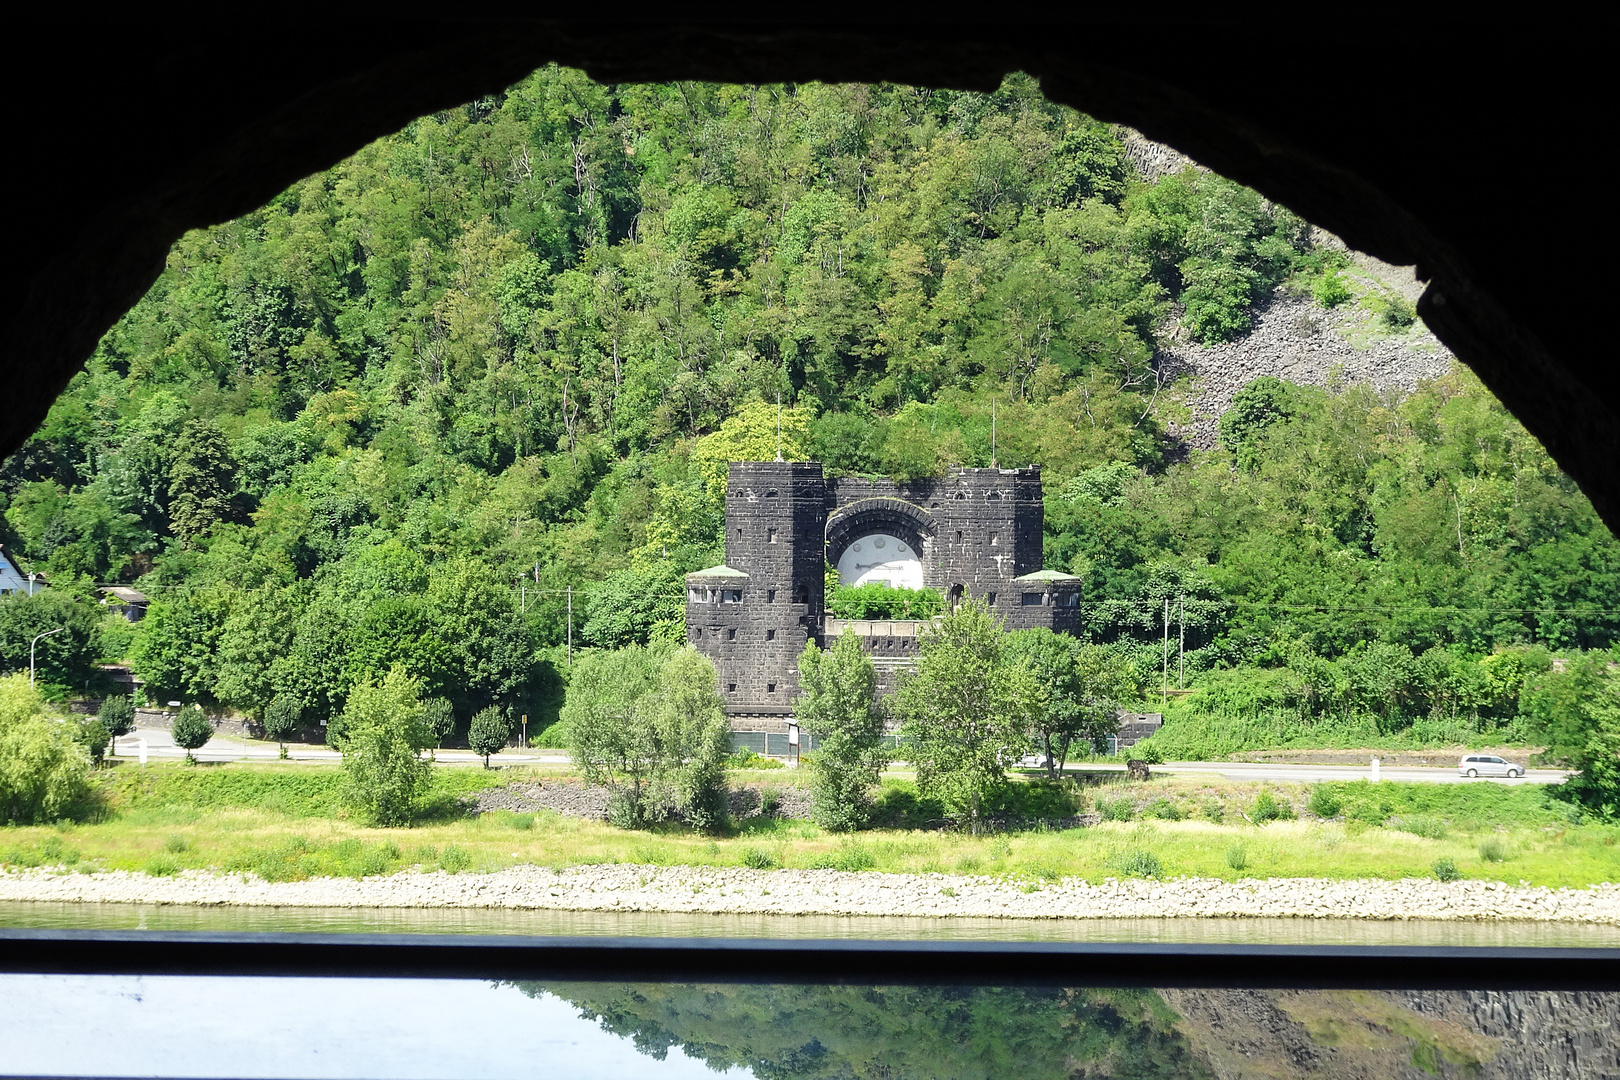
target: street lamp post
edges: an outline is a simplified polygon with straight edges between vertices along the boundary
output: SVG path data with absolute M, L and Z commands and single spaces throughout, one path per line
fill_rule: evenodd
M 35 636 L 32 640 L 30 648 L 30 687 L 35 685 L 35 664 L 37 643 L 42 639 L 64 631 L 66 627 L 61 627 Z

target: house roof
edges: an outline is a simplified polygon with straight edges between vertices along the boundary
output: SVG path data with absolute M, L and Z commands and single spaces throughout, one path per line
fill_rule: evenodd
M 39 570 L 31 573 L 25 571 L 4 545 L 0 545 L 0 575 L 9 570 L 9 575 L 19 581 L 28 582 L 37 587 L 44 587 L 48 585 L 47 575 Z
M 1051 570 L 1043 570 L 1020 576 L 1013 580 L 1020 582 L 1072 582 L 1081 580 L 1078 576 Z
M 109 597 L 125 604 L 145 604 L 149 602 L 149 598 L 144 594 L 130 587 L 118 586 L 104 586 L 99 590 Z
M 746 573 L 723 564 L 688 574 L 687 578 L 729 578 L 746 579 L 750 576 Z

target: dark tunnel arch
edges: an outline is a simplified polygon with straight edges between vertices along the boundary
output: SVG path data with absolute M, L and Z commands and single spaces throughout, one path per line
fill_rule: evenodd
M 1049 99 L 1128 125 L 1261 192 L 1385 262 L 1416 265 L 1429 284 L 1418 309 L 1428 325 L 1534 433 L 1620 532 L 1620 373 L 1589 340 L 1590 315 L 1608 309 L 1606 254 L 1613 247 L 1614 215 L 1596 214 L 1581 227 L 1552 228 L 1524 205 L 1524 173 L 1501 145 L 1510 132 L 1580 160 L 1580 150 L 1607 129 L 1607 25 L 1401 21 L 1312 32 L 1310 25 L 1273 19 L 1136 20 L 1085 13 L 988 22 L 884 18 L 791 22 L 691 20 L 391 19 L 274 27 L 103 21 L 94 26 L 37 23 L 28 29 L 34 66 L 15 65 L 5 74 L 9 99 L 72 121 L 28 126 L 30 156 L 58 167 L 35 187 L 9 235 L 0 325 L 12 381 L 0 428 L 0 455 L 24 442 L 104 332 L 155 281 L 169 247 L 184 231 L 234 218 L 415 117 L 496 92 L 548 61 L 579 67 L 601 81 L 889 81 L 987 91 L 1016 69 L 1038 76 Z M 1328 72 L 1364 71 L 1354 93 L 1334 93 Z

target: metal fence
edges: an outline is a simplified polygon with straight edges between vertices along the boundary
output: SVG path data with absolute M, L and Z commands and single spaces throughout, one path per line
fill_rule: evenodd
M 787 733 L 743 732 L 731 732 L 730 737 L 732 750 L 748 749 L 757 754 L 769 757 L 788 757 L 790 752 Z M 818 739 L 814 736 L 801 732 L 799 750 L 803 752 L 811 752 L 817 747 Z
M 743 732 L 730 732 L 729 736 L 732 750 L 748 749 L 757 754 L 769 757 L 790 757 L 787 733 Z M 803 753 L 813 752 L 820 742 L 817 737 L 801 731 L 799 750 Z M 892 749 L 898 747 L 898 737 L 891 735 L 882 737 L 884 745 Z

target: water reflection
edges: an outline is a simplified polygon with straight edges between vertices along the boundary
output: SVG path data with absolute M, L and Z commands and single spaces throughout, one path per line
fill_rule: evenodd
M 549 936 L 686 937 L 1002 941 L 1070 941 L 1245 944 L 1578 947 L 1620 947 L 1620 926 L 1526 921 L 1204 918 L 1156 919 L 1013 919 L 736 915 L 639 912 L 519 910 L 491 908 L 341 908 L 0 902 L 0 926 L 98 930 L 536 935 Z
M 527 995 L 560 998 L 654 1059 L 678 1052 L 719 1069 L 745 1067 L 762 1080 L 860 1080 L 1118 1077 L 1139 1078 L 1469 1076 L 1509 1078 L 1613 1077 L 1620 1073 L 1620 995 L 1572 992 L 1166 990 L 1162 991 L 753 986 L 549 984 L 518 984 Z
M 9 1075 L 303 1077 L 541 1076 L 561 1080 L 629 1076 L 655 1078 L 752 1077 L 766 1080 L 978 1080 L 1108 1077 L 1131 1078 L 1469 1076 L 1487 1078 L 1614 1077 L 1620 1060 L 1620 996 L 1591 993 L 1029 989 L 558 983 L 495 984 L 462 980 L 0 975 L 0 1072 Z
M 559 996 L 654 1059 L 677 1050 L 718 1070 L 743 1066 L 761 1080 L 844 1080 L 850 1078 L 963 1080 L 1040 1079 L 1085 1076 L 1156 1078 L 1205 1078 L 1215 1074 L 1176 1025 L 1177 1017 L 1154 991 L 965 988 L 519 984 L 526 994 Z

